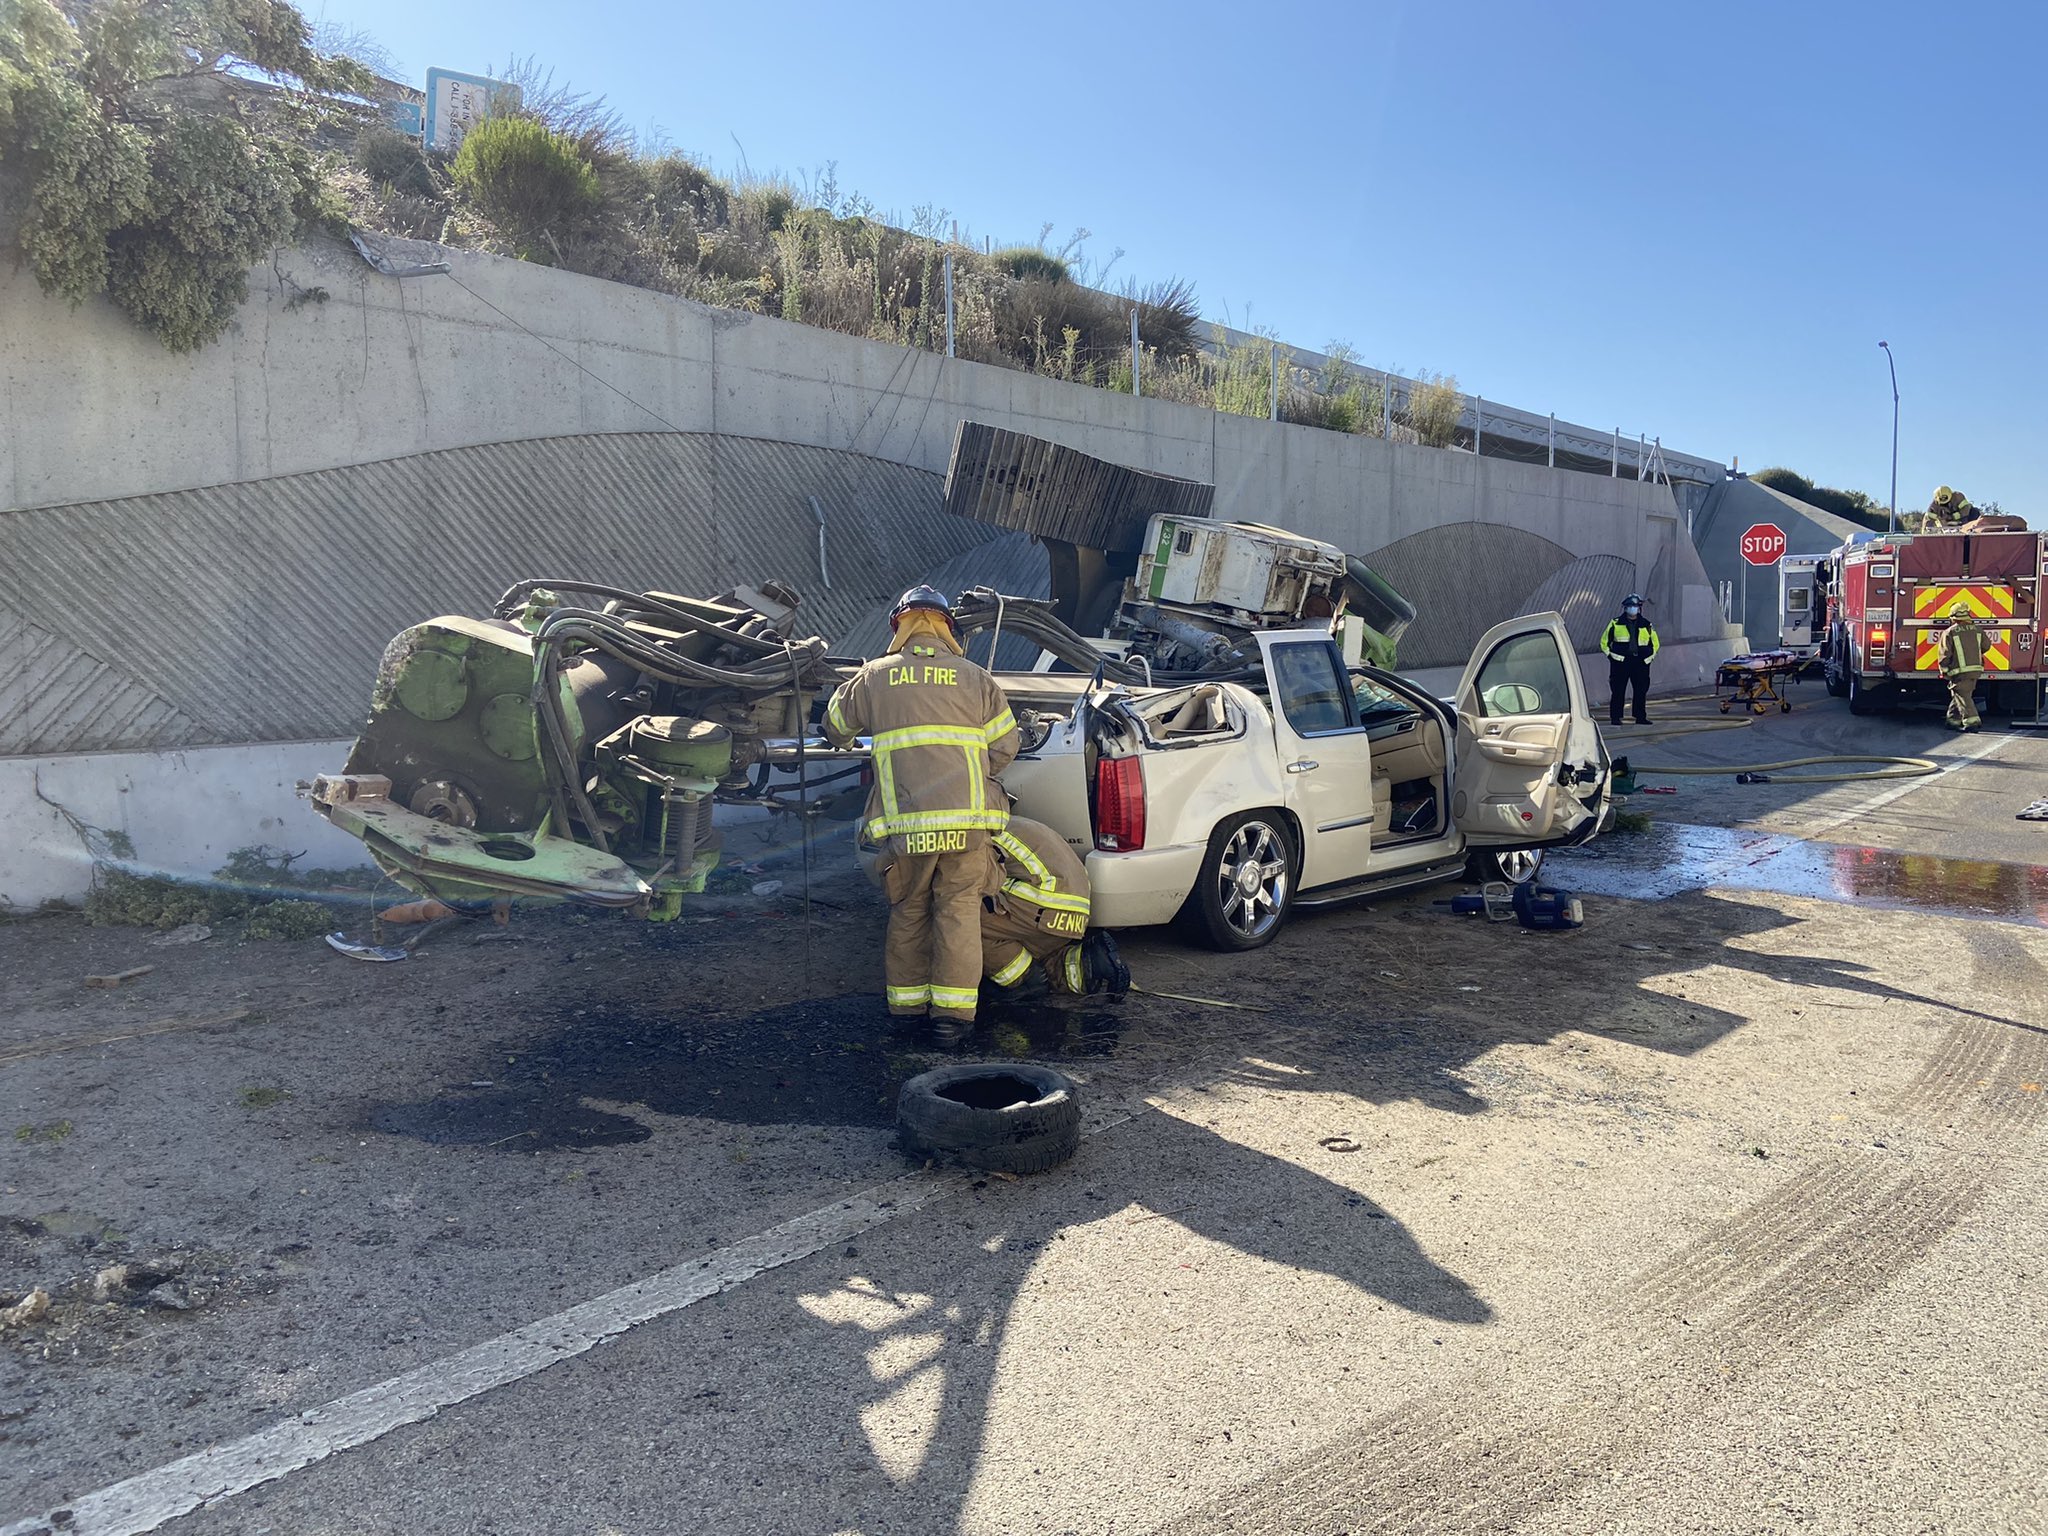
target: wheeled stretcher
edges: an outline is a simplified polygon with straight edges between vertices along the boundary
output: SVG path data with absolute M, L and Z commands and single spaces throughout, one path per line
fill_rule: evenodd
M 1790 712 L 1793 703 L 1780 690 L 1794 680 L 1806 664 L 1806 658 L 1788 649 L 1733 656 L 1723 661 L 1717 667 L 1715 690 L 1721 713 L 1729 713 L 1736 705 L 1746 705 L 1755 714 L 1767 713 L 1771 704 L 1777 704 L 1781 712 Z

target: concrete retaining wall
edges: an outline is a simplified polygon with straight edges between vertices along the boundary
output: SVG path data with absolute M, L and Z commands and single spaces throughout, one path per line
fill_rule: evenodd
M 71 306 L 42 294 L 25 271 L 0 269 L 0 566 L 14 578 L 0 594 L 0 833 L 66 862 L 77 839 L 32 795 L 35 764 L 90 752 L 112 794 L 143 794 L 124 754 L 249 742 L 264 749 L 242 759 L 183 752 L 173 780 L 185 818 L 226 818 L 249 774 L 284 782 L 263 746 L 350 732 L 384 639 L 435 611 L 473 611 L 522 575 L 583 575 L 699 591 L 777 574 L 810 591 L 815 625 L 830 638 L 870 635 L 885 597 L 931 572 L 1034 589 L 1030 547 L 943 515 L 936 492 L 959 420 L 982 419 L 1146 469 L 1216 483 L 1218 515 L 1285 525 L 1370 557 L 1423 611 L 1402 652 L 1409 667 L 1455 665 L 1486 625 L 1513 613 L 1560 607 L 1583 645 L 1626 590 L 1645 591 L 1669 641 L 1719 638 L 1706 580 L 1668 488 L 1230 416 L 953 360 L 523 264 L 450 250 L 448 274 L 386 278 L 338 243 L 288 250 L 251 275 L 251 296 L 229 336 L 196 354 L 172 355 L 106 305 Z M 269 800 L 219 836 L 154 815 L 134 818 L 142 863 L 186 871 L 261 837 Z M 819 574 L 813 496 L 830 524 L 831 588 Z
M 582 440 L 595 433 L 684 434 L 795 445 L 940 475 L 958 422 L 970 417 L 1045 436 L 1122 463 L 1217 484 L 1219 515 L 1279 523 L 1369 556 L 1385 548 L 1410 584 L 1442 572 L 1456 603 L 1427 600 L 1410 652 L 1422 666 L 1457 660 L 1470 613 L 1490 620 L 1516 611 L 1533 589 L 1583 559 L 1601 563 L 1564 579 L 1599 591 L 1624 580 L 1647 593 L 1667 631 L 1708 615 L 1707 579 L 1682 534 L 1668 488 L 1272 423 L 1092 389 L 680 300 L 519 262 L 448 251 L 449 275 L 384 278 L 342 244 L 291 250 L 252 275 L 252 295 L 230 337 L 193 355 L 172 356 L 104 304 L 72 308 L 40 293 L 25 272 L 0 272 L 0 508 L 35 509 L 235 485 L 476 446 Z M 443 546 L 396 550 L 356 546 L 332 577 L 356 581 L 366 560 L 446 561 L 468 553 Z M 762 529 L 762 567 L 803 567 L 781 530 Z M 727 512 L 719 489 L 681 511 L 698 520 Z M 1487 537 L 1502 528 L 1545 541 L 1536 558 L 1529 541 Z M 260 498 L 242 502 L 253 532 L 264 523 Z M 164 517 L 163 538 L 183 533 L 178 517 Z M 341 535 L 351 508 L 335 506 Z

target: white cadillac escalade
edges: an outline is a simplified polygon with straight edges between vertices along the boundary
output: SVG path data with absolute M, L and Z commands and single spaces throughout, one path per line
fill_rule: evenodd
M 1023 750 L 1002 776 L 1019 813 L 1052 826 L 1084 857 L 1093 887 L 1092 924 L 1108 928 L 1157 924 L 1178 917 L 1216 949 L 1244 950 L 1268 943 L 1292 911 L 1473 873 L 1514 882 L 1533 879 L 1547 847 L 1587 842 L 1603 825 L 1610 767 L 1562 619 L 1553 612 L 1507 620 L 1482 636 L 1450 701 L 1437 700 L 1396 674 L 1346 662 L 1327 628 L 1275 629 L 1257 633 L 1263 682 L 1212 681 L 1153 688 L 1047 673 L 999 673 L 1025 728 Z

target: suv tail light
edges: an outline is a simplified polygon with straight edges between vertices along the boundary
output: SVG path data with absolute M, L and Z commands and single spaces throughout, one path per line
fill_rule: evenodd
M 1107 851 L 1130 851 L 1144 848 L 1146 813 L 1142 766 L 1139 756 L 1117 758 L 1103 757 L 1097 762 L 1096 843 L 1098 848 Z

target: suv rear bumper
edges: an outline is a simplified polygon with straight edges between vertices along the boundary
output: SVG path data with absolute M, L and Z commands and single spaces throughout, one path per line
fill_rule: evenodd
M 1164 923 L 1175 917 L 1195 885 L 1207 847 L 1207 843 L 1123 852 L 1092 851 L 1084 858 L 1091 885 L 1091 927 L 1134 927 Z

